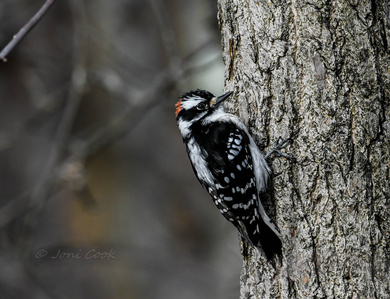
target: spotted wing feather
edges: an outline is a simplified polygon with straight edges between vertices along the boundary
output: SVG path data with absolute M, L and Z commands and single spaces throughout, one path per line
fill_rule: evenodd
M 250 140 L 248 134 L 234 124 L 227 122 L 220 122 L 210 125 L 197 141 L 201 147 L 205 149 L 204 153 L 210 153 L 204 157 L 208 167 L 211 171 L 212 182 L 200 179 L 201 183 L 207 190 L 211 196 L 215 204 L 226 219 L 233 223 L 247 242 L 253 246 L 261 246 L 267 256 L 271 261 L 275 254 L 281 255 L 281 243 L 279 238 L 275 233 L 264 221 L 259 212 L 259 204 L 258 193 L 254 171 L 252 157 L 250 153 Z
M 220 153 L 210 155 L 206 161 L 214 166 L 211 167 L 215 181 L 215 186 L 209 188 L 209 192 L 217 206 L 223 215 L 237 227 L 240 232 L 249 243 L 256 246 L 259 241 L 259 222 L 261 221 L 259 213 L 255 178 L 253 169 L 252 158 L 249 151 L 249 139 L 245 132 L 234 126 L 229 130 L 223 130 L 223 132 L 229 132 L 223 136 L 219 136 L 213 139 L 221 141 L 215 144 L 218 148 L 212 153 Z M 210 133 L 218 134 L 219 129 L 213 133 L 211 128 Z

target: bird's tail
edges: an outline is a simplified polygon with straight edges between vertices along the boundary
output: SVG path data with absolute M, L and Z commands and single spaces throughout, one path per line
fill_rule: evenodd
M 240 221 L 238 226 L 236 225 L 239 230 L 241 234 L 244 238 L 251 246 L 256 247 L 263 251 L 267 259 L 270 261 L 275 269 L 276 261 L 277 259 L 282 261 L 282 243 L 279 237 L 276 233 L 276 228 L 272 229 L 268 226 L 260 216 L 255 224 L 251 223 L 246 223 L 246 225 Z M 248 234 L 248 232 L 256 230 L 256 234 Z
M 282 243 L 278 235 L 265 223 L 261 217 L 260 218 L 258 223 L 259 227 L 259 233 L 260 231 L 258 242 L 254 244 L 259 244 L 255 247 L 261 247 L 265 254 L 267 258 L 273 265 L 275 268 L 276 258 L 278 258 L 281 262 L 282 258 Z

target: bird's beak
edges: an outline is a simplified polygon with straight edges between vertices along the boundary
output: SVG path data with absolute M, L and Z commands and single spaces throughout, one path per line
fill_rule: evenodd
M 225 93 L 220 96 L 212 98 L 209 103 L 210 107 L 217 107 L 231 95 L 234 93 L 231 91 L 226 93 Z

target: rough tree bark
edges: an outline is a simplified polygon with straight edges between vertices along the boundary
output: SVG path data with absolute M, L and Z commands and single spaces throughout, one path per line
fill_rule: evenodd
M 250 256 L 244 259 L 241 281 L 241 298 L 390 298 L 390 81 L 390 8 L 388 0 L 219 0 L 219 18 L 222 37 L 226 90 L 235 90 L 235 100 L 229 103 L 228 109 L 237 114 L 246 122 L 259 145 L 267 148 L 271 146 L 279 136 L 293 138 L 294 142 L 286 150 L 298 160 L 294 163 L 281 159 L 275 159 L 271 162 L 273 173 L 271 190 L 272 204 L 270 212 L 283 237 L 283 265 L 276 271 L 255 251 L 250 251 Z

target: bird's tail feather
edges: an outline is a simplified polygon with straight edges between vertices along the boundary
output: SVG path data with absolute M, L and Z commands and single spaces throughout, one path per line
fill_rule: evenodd
M 258 222 L 260 234 L 259 235 L 259 240 L 256 244 L 260 245 L 265 254 L 267 258 L 273 265 L 275 268 L 275 259 L 278 258 L 281 262 L 282 258 L 282 243 L 279 237 L 260 217 L 260 221 Z
M 256 223 L 246 223 L 246 225 L 239 220 L 235 225 L 241 234 L 248 244 L 254 247 L 261 248 L 267 258 L 275 268 L 276 263 L 276 259 L 282 261 L 282 243 L 278 235 L 265 223 L 260 216 Z M 253 231 L 257 228 L 257 224 L 259 228 L 259 233 L 253 234 L 248 234 L 248 231 Z

